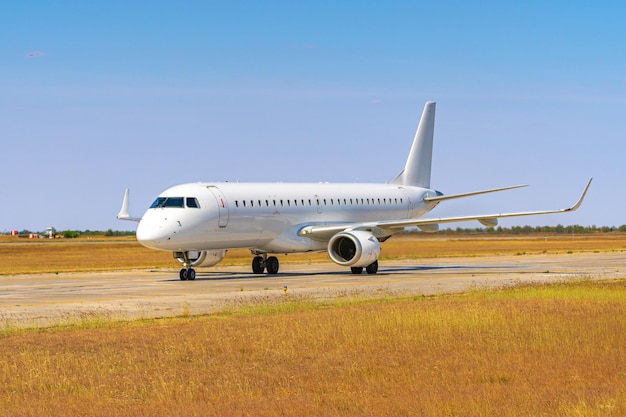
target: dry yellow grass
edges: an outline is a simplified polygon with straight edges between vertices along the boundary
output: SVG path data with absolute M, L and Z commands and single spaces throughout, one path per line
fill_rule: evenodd
M 53 240 L 31 240 L 5 236 L 0 241 L 0 274 L 44 273 L 161 268 L 175 268 L 179 266 L 170 253 L 151 250 L 139 245 L 132 237 Z M 485 236 L 407 234 L 395 237 L 382 244 L 381 260 L 390 259 L 450 257 L 457 256 L 481 256 L 499 254 L 524 254 L 602 251 L 626 251 L 626 233 L 604 233 L 572 235 Z M 329 262 L 327 253 L 312 253 L 299 255 L 284 255 L 280 257 L 281 263 Z M 250 250 L 234 250 L 228 252 L 221 265 L 248 265 L 251 261 Z
M 611 416 L 626 415 L 626 282 L 610 281 L 528 287 L 489 292 L 475 291 L 462 295 L 348 302 L 323 305 L 297 300 L 255 306 L 215 316 L 128 323 L 98 323 L 90 328 L 56 328 L 43 331 L 16 331 L 0 340 L 0 411 L 7 416 L 53 415 L 58 416 L 304 416 L 446 416 Z
M 101 242 L 72 241 L 68 240 L 56 241 L 42 241 L 24 243 L 20 242 L 14 243 L 0 244 L 0 274 L 44 273 L 90 271 L 140 269 L 170 267 L 177 265 L 170 253 L 154 251 L 141 246 L 133 240 Z

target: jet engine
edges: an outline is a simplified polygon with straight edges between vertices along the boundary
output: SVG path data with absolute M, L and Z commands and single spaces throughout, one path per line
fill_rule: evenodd
M 208 251 L 198 251 L 178 252 L 174 252 L 174 256 L 181 264 L 185 264 L 185 253 L 190 267 L 201 267 L 199 266 L 208 267 L 213 266 L 219 263 L 223 258 L 225 254 L 226 250 L 212 250 Z
M 328 247 L 328 253 L 332 261 L 342 266 L 361 267 L 365 267 L 371 264 L 377 260 L 380 253 L 380 244 L 377 238 L 367 231 L 354 230 L 352 231 L 345 231 L 335 235 L 329 240 Z

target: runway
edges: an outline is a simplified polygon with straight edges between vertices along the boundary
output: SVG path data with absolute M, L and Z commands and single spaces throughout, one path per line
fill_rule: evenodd
M 463 291 L 473 287 L 501 287 L 527 282 L 545 282 L 587 278 L 626 278 L 626 255 L 622 253 L 586 253 L 584 254 L 504 256 L 424 259 L 380 262 L 379 273 L 374 275 L 352 275 L 349 270 L 331 263 L 307 264 L 283 264 L 278 275 L 273 276 L 252 274 L 247 267 L 216 267 L 198 270 L 196 281 L 179 281 L 177 269 L 90 273 L 0 276 L 0 326 L 43 326 L 67 321 L 104 317 L 124 319 L 164 317 L 191 314 L 209 314 L 244 303 L 275 299 L 325 299 L 344 296 L 428 295 Z

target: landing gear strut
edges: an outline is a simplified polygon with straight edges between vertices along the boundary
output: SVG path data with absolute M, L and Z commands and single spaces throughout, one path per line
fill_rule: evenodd
M 254 274 L 262 274 L 266 270 L 269 275 L 274 275 L 278 273 L 279 267 L 279 262 L 276 256 L 272 256 L 268 257 L 266 252 L 260 254 L 252 252 L 256 255 L 252 261 L 252 270 Z

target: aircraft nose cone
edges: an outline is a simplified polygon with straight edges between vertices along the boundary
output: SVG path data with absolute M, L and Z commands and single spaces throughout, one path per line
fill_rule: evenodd
M 137 225 L 136 237 L 137 241 L 141 244 L 147 247 L 155 249 L 160 249 L 164 242 L 166 242 L 170 239 L 163 233 L 163 228 L 143 221 L 142 221 Z

